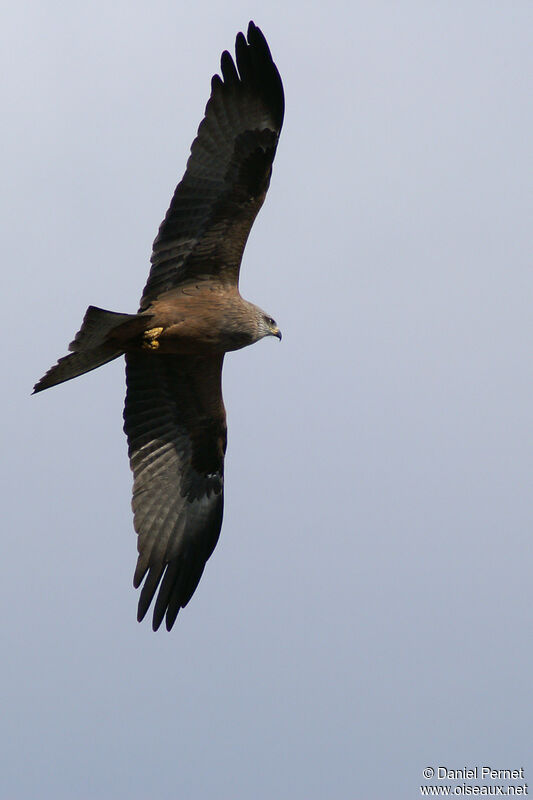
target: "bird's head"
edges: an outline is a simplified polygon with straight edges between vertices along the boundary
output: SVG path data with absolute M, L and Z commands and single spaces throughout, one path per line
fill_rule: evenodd
M 281 340 L 282 334 L 275 320 L 258 306 L 239 297 L 238 302 L 228 306 L 229 311 L 224 320 L 225 327 L 224 332 L 226 350 L 236 350 L 254 343 L 268 336 L 274 336 Z
M 264 312 L 261 312 L 262 315 L 260 321 L 260 328 L 262 336 L 269 336 L 269 335 L 277 337 L 281 342 L 282 334 L 275 320 Z

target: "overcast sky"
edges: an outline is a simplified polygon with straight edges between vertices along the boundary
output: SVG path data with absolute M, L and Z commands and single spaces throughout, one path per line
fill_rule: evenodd
M 416 798 L 426 766 L 522 768 L 533 787 L 533 657 L 532 190 L 532 5 L 530 1 L 278 2 L 22 2 L 5 10 L 0 33 L 4 123 L 2 127 L 3 327 L 3 478 L 1 720 L 0 796 L 10 800 L 140 800 L 148 797 L 235 800 L 375 800 Z M 251 234 L 244 260 L 241 291 L 277 319 L 284 335 L 227 357 L 223 381 L 229 431 L 225 518 L 221 538 L 194 596 L 170 634 L 137 623 L 132 579 L 137 552 L 130 507 L 131 479 L 122 427 L 123 365 L 121 361 L 32 398 L 31 386 L 66 349 L 88 305 L 135 312 L 148 271 L 151 243 L 182 172 L 221 57 L 251 18 L 263 29 L 285 83 L 286 115 L 269 195 Z

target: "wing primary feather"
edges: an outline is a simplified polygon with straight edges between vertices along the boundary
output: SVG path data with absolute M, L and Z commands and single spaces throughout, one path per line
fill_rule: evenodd
M 283 124 L 284 110 L 284 98 L 283 87 L 280 75 L 272 58 L 266 39 L 259 28 L 251 23 L 254 28 L 248 30 L 248 40 L 250 45 L 248 49 L 250 59 L 252 63 L 256 86 L 266 99 L 279 133 Z
M 135 589 L 139 588 L 148 570 L 149 562 L 149 552 L 146 557 L 144 553 L 138 557 L 138 559 L 133 580 L 133 585 Z
M 179 586 L 175 585 L 181 581 L 180 569 L 182 565 L 180 558 L 177 558 L 168 564 L 160 586 L 158 596 L 155 605 L 153 615 L 153 630 L 156 631 L 160 626 L 166 614 L 170 598 L 173 592 L 178 593 Z
M 212 76 L 211 83 L 211 89 L 212 93 L 216 92 L 219 88 L 223 86 L 223 82 L 219 75 L 217 74 L 216 74 Z
M 249 47 L 243 34 L 239 33 L 236 38 L 236 46 L 235 44 L 237 66 L 240 77 L 243 82 L 250 77 L 251 71 L 251 62 L 249 52 Z
M 167 631 L 171 630 L 175 622 L 181 607 L 179 596 L 175 592 L 170 599 L 166 613 L 166 618 L 165 622 Z
M 233 59 L 228 51 L 223 51 L 221 58 L 221 69 L 225 84 L 229 86 L 237 84 L 239 79 L 238 74 Z
M 137 619 L 140 623 L 146 614 L 152 601 L 158 585 L 161 579 L 164 570 L 164 566 L 162 567 L 152 567 L 149 571 L 141 592 L 138 605 L 138 610 Z

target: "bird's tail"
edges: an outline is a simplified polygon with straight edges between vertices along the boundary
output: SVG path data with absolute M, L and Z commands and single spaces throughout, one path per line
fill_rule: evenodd
M 117 313 L 90 306 L 87 310 L 81 328 L 69 346 L 70 354 L 60 359 L 34 386 L 34 393 L 38 392 L 92 370 L 122 355 L 125 351 L 125 342 L 142 332 L 146 326 L 146 315 L 126 314 Z

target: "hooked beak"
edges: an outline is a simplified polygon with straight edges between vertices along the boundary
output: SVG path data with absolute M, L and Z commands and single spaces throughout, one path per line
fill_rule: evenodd
M 272 335 L 276 337 L 281 341 L 282 339 L 282 334 L 278 326 L 274 327 L 271 330 Z

